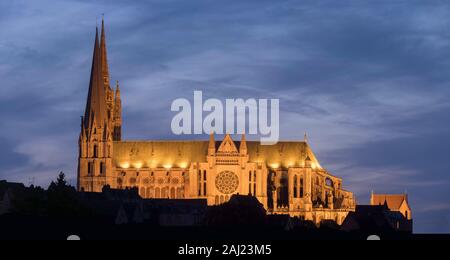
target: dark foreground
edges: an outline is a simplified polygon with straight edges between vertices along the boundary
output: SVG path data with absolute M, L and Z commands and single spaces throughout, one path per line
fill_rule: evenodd
M 69 235 L 77 235 L 83 240 L 147 240 L 180 241 L 212 241 L 225 242 L 229 241 L 238 242 L 250 241 L 254 242 L 296 240 L 366 240 L 369 235 L 378 235 L 383 240 L 405 240 L 450 239 L 450 235 L 420 235 L 400 233 L 366 234 L 362 232 L 350 233 L 326 228 L 312 229 L 295 228 L 289 231 L 279 227 L 250 226 L 226 227 L 161 227 L 143 224 L 131 224 L 123 225 L 107 224 L 91 219 L 83 221 L 72 219 L 65 219 L 30 217 L 8 215 L 0 217 L 0 239 L 5 240 L 66 240 Z

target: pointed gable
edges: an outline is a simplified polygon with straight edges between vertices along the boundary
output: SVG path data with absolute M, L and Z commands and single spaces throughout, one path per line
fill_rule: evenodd
M 218 151 L 216 152 L 221 153 L 238 153 L 238 150 L 236 145 L 229 134 L 227 134 L 219 147 Z

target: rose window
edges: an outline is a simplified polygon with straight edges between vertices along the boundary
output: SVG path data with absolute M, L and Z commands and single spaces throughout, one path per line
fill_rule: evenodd
M 231 194 L 237 191 L 237 190 L 239 186 L 239 179 L 237 175 L 232 172 L 228 171 L 224 171 L 219 174 L 216 178 L 216 187 L 221 193 L 226 194 Z

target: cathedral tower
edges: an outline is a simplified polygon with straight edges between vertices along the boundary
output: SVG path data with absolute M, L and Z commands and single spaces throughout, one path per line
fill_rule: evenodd
M 95 192 L 101 191 L 103 186 L 113 182 L 113 167 L 112 163 L 113 149 L 113 141 L 121 139 L 121 110 L 120 91 L 118 85 L 115 94 L 109 85 L 109 71 L 107 61 L 107 56 L 104 23 L 102 20 L 101 42 L 99 42 L 98 27 L 96 31 L 88 96 L 85 113 L 81 123 L 81 130 L 79 142 L 78 189 L 86 191 Z

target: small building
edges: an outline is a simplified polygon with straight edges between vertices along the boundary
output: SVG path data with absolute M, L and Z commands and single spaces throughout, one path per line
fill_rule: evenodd
M 372 192 L 371 196 L 370 205 L 374 206 L 378 205 L 382 205 L 386 204 L 389 210 L 393 212 L 398 212 L 402 214 L 407 220 L 412 220 L 412 215 L 408 200 L 408 195 L 406 194 L 375 194 Z
M 10 213 L 13 208 L 13 200 L 15 193 L 20 193 L 24 191 L 26 187 L 22 184 L 18 183 L 12 183 L 2 180 L 0 182 L 0 215 L 4 215 L 5 214 Z
M 361 232 L 369 234 L 377 234 L 397 232 L 412 233 L 413 229 L 412 220 L 408 220 L 404 215 L 397 211 L 392 211 L 388 208 L 387 203 L 380 205 L 358 205 L 355 211 L 348 214 L 341 227 L 341 231 L 352 232 Z

